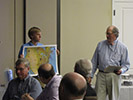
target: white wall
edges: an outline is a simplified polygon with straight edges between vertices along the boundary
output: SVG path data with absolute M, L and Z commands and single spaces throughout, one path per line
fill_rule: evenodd
M 0 100 L 2 99 L 2 96 L 4 92 L 5 86 L 3 85 L 6 85 L 7 81 L 5 73 L 5 69 L 8 68 L 12 68 L 14 65 L 14 59 L 15 61 L 14 57 L 15 47 L 15 43 L 14 38 L 15 40 L 14 26 L 15 22 L 14 24 L 14 0 L 1 0 L 0 3 L 0 78 L 1 76 L 0 81 Z
M 12 68 L 14 65 L 14 0 L 1 0 L 0 3 L 0 14 L 1 12 L 0 17 L 0 71 L 1 69 L 0 74 L 0 85 L 3 84 L 5 84 L 6 80 L 5 79 L 5 75 L 4 70 L 7 68 Z
M 29 28 L 33 27 L 34 26 L 35 26 L 39 27 L 42 31 L 41 43 L 46 44 L 46 45 L 49 44 L 56 44 L 56 38 L 57 26 L 56 28 L 57 24 L 57 8 L 56 10 L 57 6 L 57 0 L 26 0 L 26 32 L 28 32 Z M 28 35 L 27 34 L 27 38 L 26 39 L 28 43 L 29 39 Z
M 108 26 L 111 25 L 111 10 L 112 5 L 111 0 L 61 0 L 61 74 L 64 74 L 68 72 L 73 71 L 73 69 L 75 62 L 81 58 L 86 58 L 91 59 L 95 49 L 98 42 L 105 39 L 105 31 Z

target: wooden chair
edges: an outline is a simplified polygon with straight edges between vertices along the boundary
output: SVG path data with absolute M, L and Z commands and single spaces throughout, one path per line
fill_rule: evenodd
M 97 97 L 95 96 L 86 96 L 85 95 L 84 100 L 97 100 Z

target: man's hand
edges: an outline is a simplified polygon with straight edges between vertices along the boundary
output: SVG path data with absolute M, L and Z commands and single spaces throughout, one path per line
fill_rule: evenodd
M 119 71 L 115 71 L 115 74 L 119 75 L 123 72 L 120 70 Z
M 88 77 L 88 82 L 90 85 L 92 80 L 91 77 Z
M 35 100 L 27 93 L 26 93 L 22 95 L 21 100 Z
M 60 55 L 60 52 L 57 48 L 56 53 L 57 51 L 57 55 Z

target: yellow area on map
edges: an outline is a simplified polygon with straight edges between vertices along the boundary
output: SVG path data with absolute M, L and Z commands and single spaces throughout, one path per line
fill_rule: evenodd
M 31 48 L 27 48 L 27 53 L 25 58 L 29 60 L 30 64 L 30 70 L 35 74 L 37 74 L 38 67 L 42 64 L 44 63 L 48 63 L 49 61 L 50 54 L 52 51 L 51 52 L 51 47 L 45 47 L 45 51 L 42 47 L 33 47 Z

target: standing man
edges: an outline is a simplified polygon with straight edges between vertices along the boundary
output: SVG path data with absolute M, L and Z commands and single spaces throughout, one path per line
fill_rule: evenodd
M 29 29 L 28 34 L 28 35 L 31 40 L 27 43 L 22 45 L 20 49 L 18 57 L 21 58 L 23 58 L 25 56 L 22 54 L 24 46 L 41 46 L 44 44 L 39 43 L 41 39 L 41 30 L 37 27 L 33 27 Z
M 120 75 L 124 73 L 129 69 L 130 65 L 128 54 L 128 50 L 126 46 L 121 42 L 117 39 L 119 35 L 119 30 L 114 26 L 109 26 L 107 29 L 106 34 L 107 40 L 102 41 L 98 44 L 92 59 L 93 69 L 92 68 L 92 73 L 91 77 L 93 77 L 97 69 L 99 69 L 99 71 L 97 75 L 96 84 L 97 99 L 98 100 L 105 100 L 108 94 L 109 100 L 118 100 L 119 96 L 121 82 L 120 84 Z M 122 68 L 120 70 L 116 71 L 113 73 L 108 73 L 104 72 L 104 69 L 109 66 L 121 66 Z
M 45 63 L 47 64 L 44 64 L 40 65 L 39 70 L 38 68 L 38 73 L 41 81 L 45 84 L 47 85 L 45 87 L 41 94 L 36 98 L 38 99 L 34 99 L 30 96 L 28 95 L 30 94 L 26 94 L 22 96 L 22 100 L 59 100 L 58 88 L 60 84 L 61 78 L 63 78 L 59 75 L 55 74 L 53 67 L 51 64 Z
M 29 77 L 28 71 L 29 73 L 29 66 L 30 64 L 28 60 L 24 58 L 19 58 L 16 62 L 15 66 L 17 78 L 14 79 L 9 82 L 7 89 L 4 95 L 2 100 L 21 100 L 21 96 L 25 94 L 26 93 L 30 94 L 31 97 L 35 99 L 39 96 L 38 95 L 42 92 L 42 89 L 40 83 L 34 78 L 30 76 Z
M 75 72 L 70 72 L 66 74 L 65 74 L 62 79 L 60 84 L 59 91 L 59 97 L 60 99 L 58 100 L 83 100 L 85 93 L 86 93 L 87 85 L 85 78 L 81 75 Z

